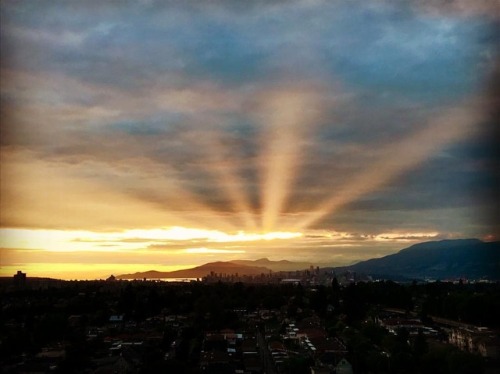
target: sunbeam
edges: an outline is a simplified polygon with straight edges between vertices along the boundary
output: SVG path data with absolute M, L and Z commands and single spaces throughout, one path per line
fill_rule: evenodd
M 237 156 L 231 153 L 228 145 L 231 139 L 224 139 L 225 134 L 220 132 L 215 132 L 211 138 L 205 140 L 205 156 L 207 159 L 207 164 L 212 166 L 207 170 L 217 175 L 218 185 L 230 201 L 231 210 L 237 214 L 242 225 L 248 230 L 254 231 L 258 228 L 248 197 L 245 192 L 245 187 L 243 181 L 238 173 L 238 166 L 243 164 L 243 160 L 236 160 Z
M 141 159 L 136 162 L 128 161 L 127 167 L 111 166 L 103 162 L 84 162 L 72 164 L 37 158 L 37 153 L 14 150 L 1 150 L 1 159 L 6 164 L 2 168 L 2 178 L 9 178 L 10 184 L 0 184 L 0 192 L 2 196 L 2 222 L 16 227 L 21 220 L 37 221 L 42 218 L 50 228 L 73 229 L 79 227 L 93 228 L 100 225 L 112 229 L 118 223 L 125 227 L 156 227 L 157 223 L 182 225 L 188 227 L 220 228 L 230 231 L 236 231 L 234 224 L 221 213 L 213 210 L 180 185 L 174 174 L 166 172 L 164 165 Z M 99 209 L 100 215 L 95 214 L 94 209 Z M 24 199 L 15 198 L 23 195 Z M 59 192 L 64 190 L 64 196 Z
M 0 275 L 11 278 L 17 271 L 28 272 L 28 277 L 64 274 L 83 266 L 76 277 L 88 278 L 89 265 L 106 266 L 107 276 L 140 270 L 160 270 L 172 266 L 200 266 L 208 261 L 258 260 L 299 262 L 336 267 L 384 255 L 420 241 L 475 238 L 491 241 L 499 239 L 498 190 L 497 113 L 500 63 L 497 36 L 499 19 L 490 0 L 402 1 L 241 1 L 229 6 L 227 0 L 195 1 L 129 1 L 125 7 L 108 0 L 89 7 L 85 2 L 9 0 L 0 3 L 2 17 L 0 73 Z
M 264 102 L 262 110 L 262 139 L 263 148 L 260 163 L 262 180 L 261 197 L 262 231 L 272 231 L 276 224 L 279 215 L 283 212 L 284 206 L 292 188 L 294 180 L 300 166 L 301 157 L 304 152 L 304 141 L 313 129 L 315 125 L 315 120 L 319 112 L 319 90 L 314 91 L 307 87 L 296 87 L 273 92 L 264 96 Z
M 343 206 L 379 188 L 401 174 L 414 168 L 431 157 L 446 145 L 459 141 L 474 131 L 473 125 L 479 120 L 479 113 L 475 107 L 465 105 L 447 111 L 431 121 L 423 128 L 397 143 L 387 146 L 377 161 L 370 165 L 367 169 L 338 190 L 330 197 L 318 204 L 317 208 L 296 223 L 294 230 L 302 230 L 309 227 L 326 216 L 330 215 Z

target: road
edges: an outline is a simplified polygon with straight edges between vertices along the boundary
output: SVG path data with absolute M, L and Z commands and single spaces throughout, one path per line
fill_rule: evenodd
M 276 370 L 275 369 L 273 360 L 267 344 L 261 332 L 257 330 L 257 339 L 258 341 L 261 358 L 263 364 L 264 372 L 266 374 L 277 374 Z

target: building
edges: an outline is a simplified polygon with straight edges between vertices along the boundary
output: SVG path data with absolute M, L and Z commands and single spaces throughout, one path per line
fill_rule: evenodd
M 448 338 L 448 342 L 453 345 L 464 351 L 480 355 L 485 358 L 498 359 L 500 356 L 499 352 L 500 350 L 500 342 L 497 336 L 490 330 L 484 327 L 476 327 L 474 328 L 470 327 L 466 328 L 462 327 L 460 328 L 453 328 L 450 332 Z
M 13 277 L 15 286 L 25 286 L 26 284 L 26 273 L 24 273 L 21 271 L 17 271 L 17 272 Z
M 336 373 L 339 374 L 353 374 L 353 372 L 352 365 L 344 358 L 337 364 L 336 369 Z

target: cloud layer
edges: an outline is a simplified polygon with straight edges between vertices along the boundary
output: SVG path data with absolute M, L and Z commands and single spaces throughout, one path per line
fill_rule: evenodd
M 439 237 L 498 237 L 499 224 L 494 211 L 499 182 L 494 109 L 499 91 L 491 88 L 498 80 L 498 9 L 494 1 L 372 1 L 215 2 L 133 2 L 121 7 L 112 2 L 51 2 L 7 1 L 2 3 L 1 116 L 1 224 L 3 228 L 120 232 L 136 229 L 157 229 L 179 226 L 189 229 L 216 230 L 232 235 L 238 232 L 257 233 L 297 230 L 306 235 L 279 248 L 284 257 L 332 258 L 342 255 L 353 258 L 347 247 L 338 248 L 337 237 L 318 243 L 307 234 L 320 230 L 351 233 L 351 246 L 379 246 L 377 238 L 425 240 L 430 232 Z M 228 255 L 229 248 L 205 245 L 185 247 L 199 254 Z M 247 247 L 239 250 L 248 258 L 271 249 Z

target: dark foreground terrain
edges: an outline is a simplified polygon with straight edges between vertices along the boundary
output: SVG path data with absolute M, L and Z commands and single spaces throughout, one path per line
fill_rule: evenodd
M 285 284 L 251 284 L 224 282 L 169 283 L 156 281 L 60 281 L 28 278 L 20 284 L 6 277 L 1 281 L 0 348 L 0 365 L 4 373 L 454 373 L 496 373 L 499 366 L 500 285 L 496 283 L 443 282 L 398 284 L 390 281 L 370 282 L 338 282 L 336 277 L 325 285 L 303 285 L 297 282 Z

